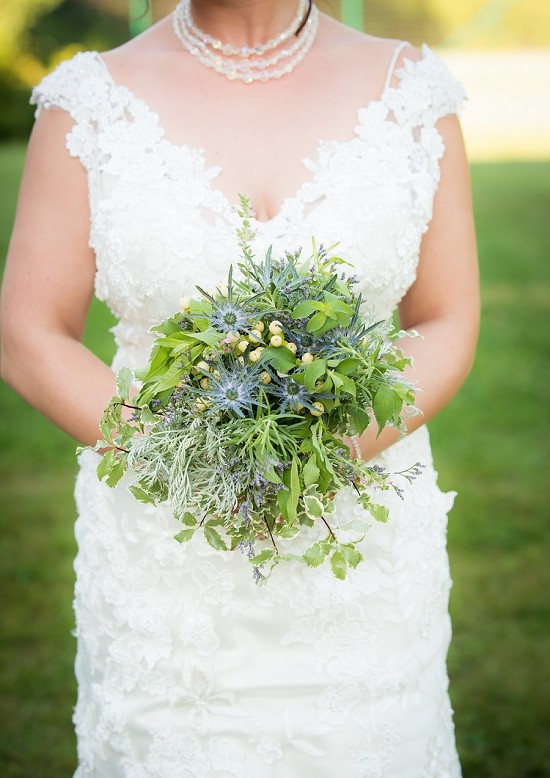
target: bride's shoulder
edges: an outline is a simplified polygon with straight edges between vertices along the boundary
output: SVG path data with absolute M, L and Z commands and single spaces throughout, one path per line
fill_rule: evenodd
M 164 18 L 140 34 L 117 47 L 103 52 L 101 56 L 111 72 L 115 75 L 116 79 L 124 82 L 130 80 L 145 69 L 153 68 L 157 65 L 166 65 L 165 58 L 173 55 L 175 47 L 178 53 L 181 47 L 176 47 L 172 31 L 171 16 Z
M 325 20 L 324 29 L 320 42 L 327 53 L 331 53 L 341 61 L 342 57 L 346 60 L 346 64 L 356 72 L 385 73 L 390 65 L 401 65 L 405 60 L 416 62 L 423 59 L 424 53 L 406 41 L 394 38 L 387 38 L 377 36 L 351 28 L 333 18 L 326 16 Z

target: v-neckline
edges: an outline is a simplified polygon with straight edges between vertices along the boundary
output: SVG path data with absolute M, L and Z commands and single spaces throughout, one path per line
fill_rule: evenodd
M 234 207 L 229 198 L 219 186 L 212 185 L 213 180 L 224 170 L 223 166 L 208 164 L 204 147 L 196 146 L 186 143 L 177 143 L 169 140 L 161 123 L 160 114 L 152 108 L 144 98 L 138 96 L 128 87 L 117 82 L 114 78 L 109 67 L 99 52 L 93 51 L 91 53 L 100 65 L 110 85 L 114 89 L 127 95 L 131 104 L 139 104 L 154 123 L 160 134 L 162 143 L 167 147 L 177 151 L 184 151 L 197 156 L 201 159 L 202 170 L 211 192 L 215 193 L 223 202 L 230 212 Z M 307 168 L 308 163 L 319 170 L 323 148 L 329 146 L 336 148 L 346 147 L 361 139 L 357 129 L 362 123 L 361 117 L 364 112 L 377 105 L 385 104 L 387 96 L 390 91 L 400 90 L 403 82 L 399 78 L 399 82 L 395 87 L 391 87 L 391 81 L 386 83 L 380 96 L 357 108 L 355 114 L 357 123 L 353 129 L 353 136 L 344 140 L 336 139 L 319 139 L 315 146 L 313 157 L 305 157 L 301 159 L 302 164 Z M 279 221 L 283 216 L 289 205 L 302 203 L 303 193 L 316 182 L 314 175 L 302 182 L 291 195 L 284 197 L 272 217 L 265 219 L 259 219 L 254 215 L 255 224 L 266 229 Z M 255 214 L 254 204 L 251 211 Z

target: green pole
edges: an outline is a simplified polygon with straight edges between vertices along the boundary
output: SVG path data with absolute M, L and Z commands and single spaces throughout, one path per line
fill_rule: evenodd
M 129 0 L 129 23 L 130 35 L 133 37 L 148 29 L 151 25 L 153 20 L 151 2 L 146 6 L 145 0 Z
M 341 0 L 341 19 L 344 24 L 364 32 L 364 4 L 363 0 Z

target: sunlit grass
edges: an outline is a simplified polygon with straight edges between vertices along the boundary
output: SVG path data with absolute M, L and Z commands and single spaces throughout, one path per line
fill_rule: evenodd
M 483 324 L 477 361 L 470 380 L 452 404 L 430 427 L 442 488 L 460 491 L 450 520 L 449 546 L 455 584 L 451 602 L 455 636 L 450 656 L 451 688 L 465 778 L 542 778 L 550 774 L 550 660 L 550 600 L 550 512 L 545 488 L 550 458 L 550 358 L 549 333 L 550 271 L 550 164 L 475 165 L 473 172 L 483 291 Z M 74 509 L 72 499 L 75 445 L 5 387 L 1 386 L 0 466 L 2 474 L 0 580 L 3 592 L 0 691 L 0 773 L 3 778 L 62 778 L 74 769 L 74 742 L 70 720 L 75 694 L 72 667 L 74 648 L 71 606 Z M 22 159 L 22 146 L 0 147 L 0 174 L 5 201 L 0 213 L 0 246 L 6 246 Z M 113 321 L 101 305 L 93 304 L 87 341 L 105 360 L 113 353 L 107 329 Z
M 546 225 L 550 211 L 550 163 L 474 166 L 473 179 L 481 264 L 483 315 L 478 357 L 470 379 L 450 407 L 432 423 L 432 437 L 443 486 L 459 488 L 459 496 L 450 520 L 449 543 L 454 582 L 451 605 L 455 636 L 450 655 L 451 690 L 456 713 L 456 725 L 465 778 L 537 778 L 550 775 L 550 659 L 550 565 L 550 510 L 546 496 L 550 457 L 550 416 L 548 409 L 550 378 L 550 234 Z

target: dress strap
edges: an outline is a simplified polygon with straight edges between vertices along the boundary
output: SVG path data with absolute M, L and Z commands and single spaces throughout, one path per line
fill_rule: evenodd
M 406 41 L 401 41 L 396 47 L 392 56 L 388 69 L 384 86 L 384 93 L 390 85 L 392 78 L 394 74 L 394 70 L 399 56 L 405 47 L 411 44 Z

